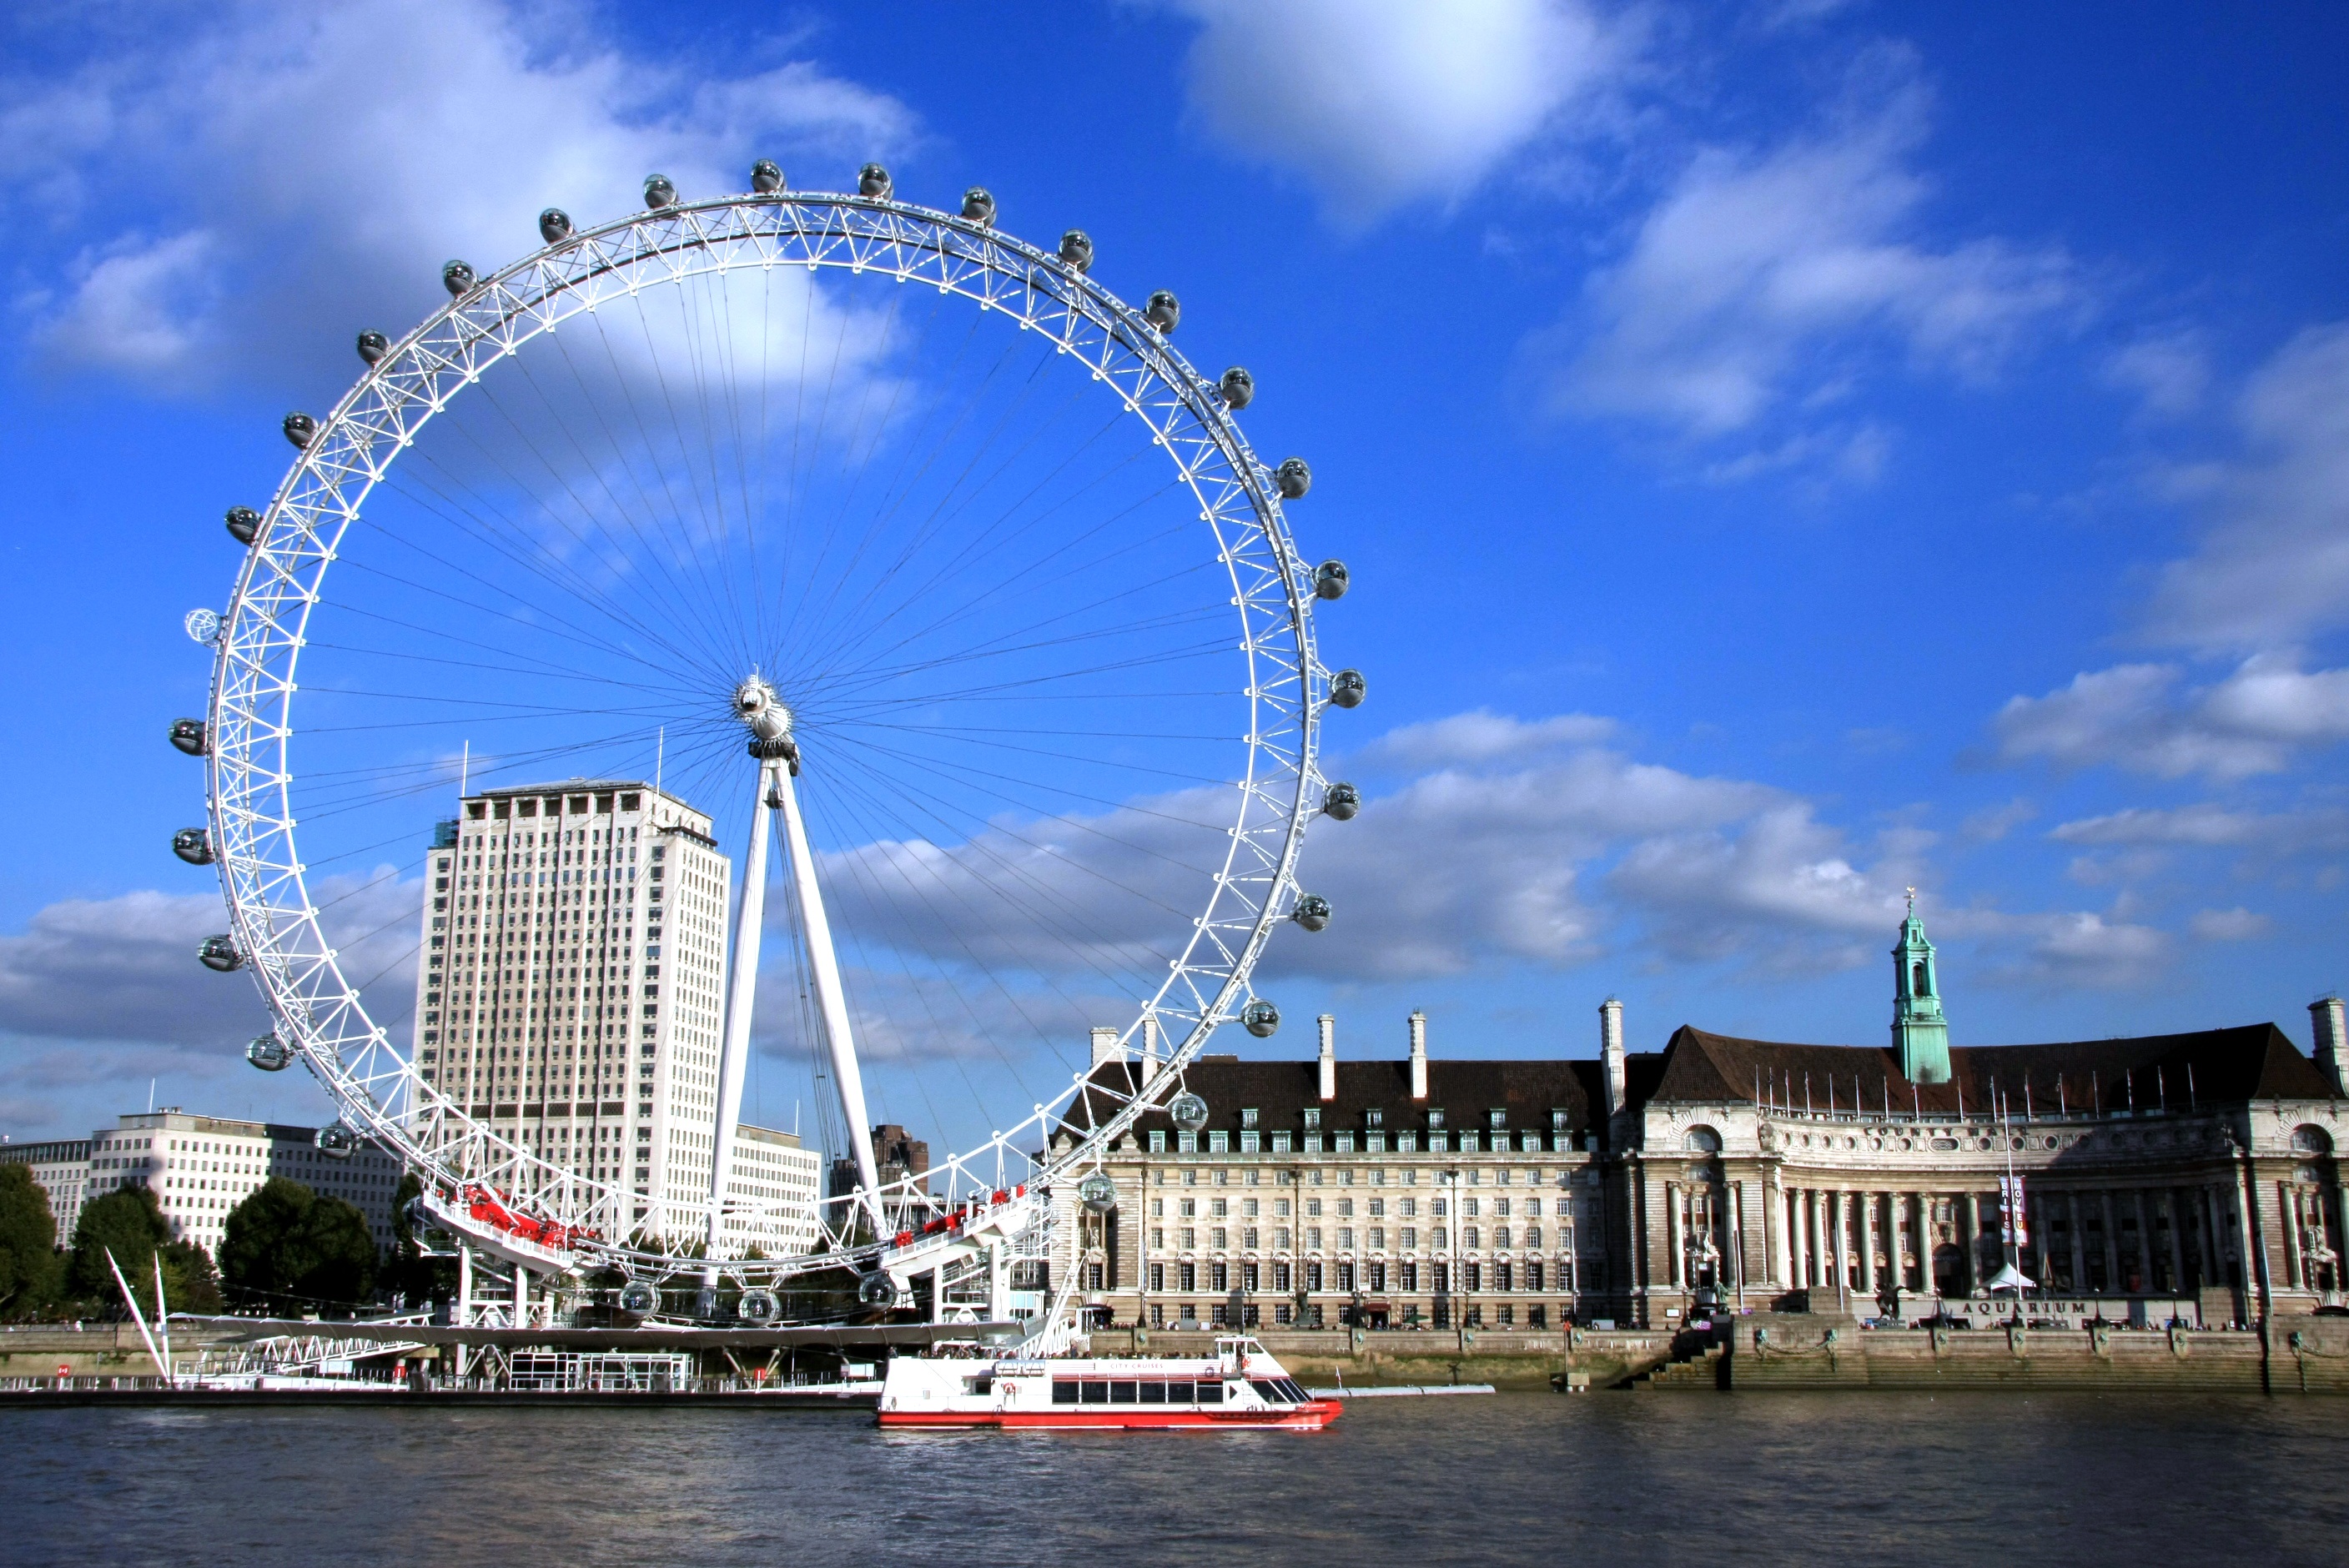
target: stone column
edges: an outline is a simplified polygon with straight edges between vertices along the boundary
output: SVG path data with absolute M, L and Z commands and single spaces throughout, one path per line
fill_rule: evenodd
M 1828 1270 L 1828 1214 L 1826 1195 L 1820 1189 L 1806 1191 L 1806 1217 L 1808 1223 L 1810 1263 L 1813 1285 L 1825 1287 L 1832 1283 Z
M 1795 1273 L 1789 1196 L 1785 1189 L 1783 1174 L 1774 1171 L 1764 1185 L 1765 1228 L 1770 1237 L 1774 1284 L 1780 1290 L 1790 1289 L 1799 1283 Z
M 1789 1220 L 1790 1243 L 1793 1253 L 1793 1285 L 1807 1289 L 1816 1283 L 1813 1277 L 1812 1229 L 1809 1212 L 1810 1195 L 1806 1190 L 1798 1190 L 1789 1194 Z
M 2280 1181 L 2275 1184 L 2279 1198 L 2278 1212 L 2282 1230 L 2285 1255 L 2285 1283 L 2288 1288 L 2303 1289 L 2304 1276 L 2300 1243 L 2298 1213 L 2294 1192 L 2290 1183 Z
M 1677 1183 L 1668 1182 L 1664 1184 L 1666 1216 L 1666 1243 L 1670 1259 L 1670 1282 L 1676 1290 L 1685 1288 L 1684 1253 L 1681 1239 L 1680 1191 Z
M 1855 1227 L 1860 1267 L 1857 1289 L 1872 1297 L 1878 1290 L 1876 1269 L 1876 1237 L 1878 1222 L 1878 1195 L 1871 1191 L 1854 1195 L 1858 1208 L 1857 1222 Z

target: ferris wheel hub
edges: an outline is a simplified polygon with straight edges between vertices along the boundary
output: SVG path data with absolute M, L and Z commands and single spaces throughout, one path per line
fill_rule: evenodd
M 733 711 L 758 741 L 784 740 L 790 734 L 793 717 L 788 706 L 782 703 L 772 686 L 755 672 L 738 686 L 732 698 Z

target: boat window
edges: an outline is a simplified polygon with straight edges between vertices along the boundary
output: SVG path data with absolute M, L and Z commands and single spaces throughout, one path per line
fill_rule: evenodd
M 1166 1385 L 1167 1403 L 1188 1404 L 1195 1402 L 1196 1393 L 1195 1385 L 1188 1381 L 1173 1381 Z
M 968 1395 L 983 1396 L 990 1393 L 993 1379 L 991 1374 L 963 1378 L 964 1392 Z
M 1109 1384 L 1109 1402 L 1115 1404 L 1133 1404 L 1138 1402 L 1137 1383 L 1130 1380 L 1115 1380 Z
M 1300 1403 L 1307 1402 L 1311 1398 L 1303 1387 L 1292 1379 L 1283 1378 L 1278 1381 L 1291 1401 Z
M 1224 1401 L 1223 1384 L 1219 1381 L 1202 1381 L 1197 1386 L 1197 1402 L 1201 1404 L 1218 1404 Z
M 1139 1402 L 1144 1404 L 1163 1404 L 1166 1402 L 1168 1388 L 1165 1383 L 1159 1381 L 1143 1381 L 1139 1386 Z
M 1109 1402 L 1109 1384 L 1103 1381 L 1086 1380 L 1081 1384 L 1082 1404 L 1100 1404 Z
M 1276 1380 L 1261 1378 L 1249 1378 L 1249 1384 L 1267 1403 L 1279 1403 L 1289 1402 L 1285 1389 Z
M 1065 1404 L 1073 1405 L 1079 1402 L 1079 1383 L 1073 1379 L 1056 1379 L 1052 1383 L 1052 1402 L 1057 1405 Z

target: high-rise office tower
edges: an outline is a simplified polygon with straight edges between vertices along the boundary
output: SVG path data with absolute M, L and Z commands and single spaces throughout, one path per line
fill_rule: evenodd
M 731 866 L 710 836 L 710 820 L 678 799 L 636 780 L 576 780 L 465 795 L 457 819 L 440 824 L 429 854 L 416 1006 L 419 1073 L 480 1123 L 558 1169 L 543 1181 L 580 1176 L 616 1189 L 595 1223 L 616 1235 L 640 1224 L 678 1243 L 703 1240 L 715 1140 Z M 787 1134 L 761 1132 L 759 1196 L 794 1184 L 803 1163 L 805 1199 L 814 1200 L 819 1161 Z M 812 1227 L 760 1227 L 764 1251 L 812 1243 Z

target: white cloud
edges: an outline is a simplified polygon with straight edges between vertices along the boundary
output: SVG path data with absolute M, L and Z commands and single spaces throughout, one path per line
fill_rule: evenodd
M 1626 57 L 1622 42 L 1583 0 L 1456 0 L 1436 6 L 1412 0 L 1169 0 L 1202 26 L 1187 59 L 1186 82 L 1192 110 L 1215 136 L 1244 155 L 1299 170 L 1319 189 L 1327 210 L 1341 222 L 1359 225 L 1412 200 L 1463 201 L 1506 157 L 1591 96 Z
M 2270 917 L 2239 906 L 2228 910 L 2208 909 L 2196 913 L 2189 923 L 2190 934 L 2198 939 L 2208 942 L 2237 942 L 2255 939 L 2267 934 L 2273 928 Z
M 2028 799 L 2018 798 L 2001 807 L 1988 808 L 1971 814 L 1961 823 L 1959 830 L 1961 838 L 1979 844 L 2001 841 L 2015 828 L 2037 816 L 2037 807 Z
M 25 1039 L 107 1041 L 219 1051 L 238 1047 L 268 1021 L 249 974 L 218 975 L 197 963 L 196 950 L 205 937 L 226 929 L 226 915 L 217 893 L 179 894 L 142 890 L 103 900 L 66 900 L 36 911 L 22 934 L 0 937 L 0 1030 Z M 377 981 L 366 993 L 378 1023 L 403 1021 L 411 1011 L 419 881 L 402 882 L 386 867 L 367 876 L 325 879 L 312 888 L 329 939 L 339 949 L 344 975 L 356 985 Z
M 2195 478 L 2213 508 L 2212 526 L 2196 552 L 2165 569 L 2150 606 L 2147 630 L 2166 642 L 2209 649 L 2272 649 L 2349 623 L 2349 324 L 2337 323 L 2304 329 L 2251 377 L 2235 407 L 2244 449 L 2239 457 Z
M 2232 810 L 2207 802 L 2169 810 L 2136 808 L 2057 825 L 2048 835 L 2058 841 L 2092 846 L 2149 845 L 2207 848 L 2258 849 L 2284 853 L 2304 850 L 2349 848 L 2349 811 L 2324 810 L 2272 813 Z
M 1618 727 L 1613 720 L 1587 715 L 1564 715 L 1529 722 L 1482 708 L 1441 719 L 1403 726 L 1390 731 L 1356 755 L 1361 761 L 1407 768 L 1434 765 L 1479 765 L 1535 755 L 1568 747 L 1595 744 L 1611 738 Z
M 2064 770 L 2107 765 L 2168 779 L 2197 774 L 2226 781 L 2284 769 L 2301 750 L 2349 740 L 2349 670 L 2302 672 L 2288 655 L 2253 656 L 2213 686 L 2191 686 L 2178 665 L 2137 663 L 2077 675 L 2070 685 L 2040 697 L 2015 696 L 1995 716 L 1992 726 L 2002 761 L 2042 758 Z
M 171 384 L 263 364 L 350 366 L 349 339 L 359 325 L 396 325 L 438 303 L 440 263 L 461 255 L 484 270 L 536 245 L 535 213 L 553 203 L 588 222 L 636 209 L 647 172 L 667 172 L 685 193 L 742 189 L 753 157 L 826 160 L 800 177 L 837 181 L 862 157 L 905 145 L 914 119 L 902 105 L 798 61 L 761 68 L 625 56 L 595 14 L 576 5 L 460 5 L 450 0 L 357 0 L 321 9 L 276 2 L 214 13 L 165 38 L 147 28 L 95 36 L 88 58 L 52 77 L 0 91 L 0 121 L 19 131 L 18 158 L 44 166 L 36 219 L 88 232 L 122 212 L 131 221 L 61 264 L 26 297 L 48 351 L 59 358 Z
M 2112 353 L 2102 372 L 2106 383 L 2137 397 L 2145 414 L 2173 418 L 2191 411 L 2202 403 L 2210 376 L 2207 350 L 2197 334 L 2184 331 L 2140 337 Z
M 1795 407 L 1816 425 L 1888 349 L 1917 367 L 1974 382 L 1989 379 L 2034 329 L 2079 299 L 2071 264 L 2061 253 L 1983 238 L 1937 246 L 1923 235 L 1929 183 L 1909 166 L 1924 118 L 1916 92 L 1900 90 L 1889 108 L 1827 133 L 1768 150 L 1715 148 L 1700 153 L 1640 224 L 1624 258 L 1590 278 L 1580 312 L 1537 346 L 1561 363 L 1552 376 L 1551 400 L 1562 411 L 1640 418 L 1702 439 L 1751 430 L 1779 410 Z M 1814 447 L 1834 447 L 1864 472 L 1880 457 L 1881 434 L 1810 434 L 1773 445 L 1800 459 Z

